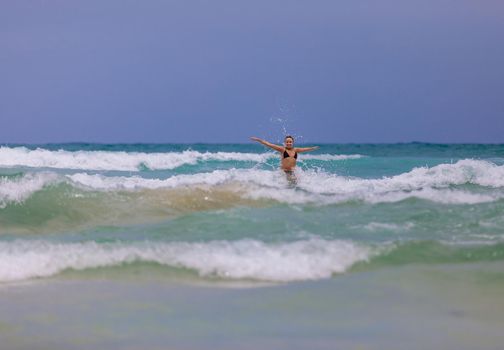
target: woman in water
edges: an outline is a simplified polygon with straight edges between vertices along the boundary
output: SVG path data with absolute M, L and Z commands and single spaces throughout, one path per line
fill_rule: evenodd
M 251 137 L 251 140 L 256 141 L 270 148 L 282 153 L 281 158 L 281 166 L 282 170 L 286 173 L 288 181 L 295 183 L 296 179 L 294 174 L 294 170 L 296 166 L 297 154 L 299 153 L 311 151 L 315 150 L 319 148 L 318 146 L 312 147 L 294 147 L 294 138 L 289 135 L 284 138 L 284 147 L 269 142 L 256 137 Z

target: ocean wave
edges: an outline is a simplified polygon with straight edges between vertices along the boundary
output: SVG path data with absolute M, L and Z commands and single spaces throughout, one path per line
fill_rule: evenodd
M 301 156 L 303 160 L 315 160 L 330 161 L 347 160 L 364 158 L 365 156 L 358 154 L 343 155 L 325 154 L 319 154 L 315 155 L 311 154 L 304 154 Z
M 251 239 L 244 239 L 237 241 L 185 242 L 166 242 L 144 241 L 98 243 L 94 241 L 70 243 L 61 243 L 38 240 L 20 240 L 0 242 L 0 283 L 3 283 L 55 276 L 67 270 L 83 270 L 113 267 L 124 267 L 137 263 L 153 263 L 172 268 L 194 270 L 200 277 L 230 280 L 249 280 L 284 283 L 289 282 L 326 279 L 342 273 L 366 271 L 384 267 L 394 267 L 412 264 L 450 264 L 500 261 L 504 260 L 504 243 L 500 240 L 492 242 L 464 241 L 449 242 L 435 241 L 418 241 L 388 242 L 372 245 L 342 240 L 329 240 L 318 238 L 313 238 L 305 240 L 279 243 L 268 243 Z
M 493 188 L 504 187 L 504 166 L 499 166 L 491 162 L 480 160 L 465 159 L 452 164 L 442 164 L 431 167 L 423 167 L 415 168 L 408 172 L 394 176 L 377 179 L 368 179 L 352 178 L 323 173 L 316 173 L 313 175 L 302 177 L 304 187 L 315 193 L 337 194 L 354 193 L 360 192 L 369 193 L 386 193 L 398 191 L 413 191 L 428 188 L 445 188 L 449 186 L 471 184 Z
M 368 260 L 372 253 L 371 248 L 344 241 L 330 241 L 314 238 L 309 240 L 286 243 L 269 244 L 254 240 L 226 241 L 216 241 L 201 243 L 176 242 L 172 243 L 151 242 L 109 243 L 99 244 L 94 242 L 74 243 L 52 243 L 44 241 L 34 241 L 20 240 L 9 242 L 0 242 L 0 283 L 52 276 L 69 269 L 80 270 L 103 267 L 116 266 L 138 262 L 150 262 L 172 267 L 196 270 L 200 276 L 214 276 L 227 279 L 249 279 L 262 281 L 287 282 L 328 278 L 334 274 L 343 273 L 356 262 Z
M 429 168 L 416 168 L 406 173 L 378 179 L 366 179 L 346 177 L 322 172 L 306 171 L 298 170 L 298 185 L 294 188 L 290 187 L 286 178 L 282 172 L 254 169 L 241 169 L 219 170 L 203 173 L 177 175 L 164 179 L 150 179 L 137 176 L 107 176 L 100 174 L 79 173 L 64 175 L 51 172 L 29 172 L 21 176 L 0 177 L 0 209 L 11 203 L 21 204 L 33 194 L 55 184 L 64 183 L 80 191 L 115 192 L 127 192 L 171 190 L 186 190 L 188 196 L 194 195 L 190 190 L 202 190 L 208 192 L 229 192 L 229 198 L 241 198 L 251 200 L 273 200 L 281 203 L 296 204 L 311 203 L 325 205 L 351 201 L 362 201 L 370 203 L 390 203 L 415 198 L 446 204 L 476 204 L 497 201 L 504 198 L 504 166 L 498 166 L 490 162 L 474 160 L 462 160 L 452 164 L 443 164 Z M 465 185 L 478 185 L 476 188 L 459 187 Z M 170 191 L 163 194 L 170 197 Z
M 44 173 L 30 173 L 15 177 L 0 177 L 0 208 L 5 208 L 8 204 L 15 203 L 20 204 L 32 195 L 32 194 L 41 190 L 49 184 L 54 184 L 64 180 L 56 174 L 46 172 Z
M 177 168 L 184 165 L 193 165 L 199 162 L 214 161 L 242 161 L 260 163 L 266 162 L 269 158 L 278 158 L 277 154 L 269 152 L 265 153 L 219 152 L 201 152 L 189 150 L 178 152 L 154 153 L 132 152 L 90 151 L 69 151 L 61 150 L 53 151 L 40 148 L 33 150 L 23 147 L 0 147 L 0 167 L 13 167 L 20 166 L 27 167 L 84 170 L 107 171 L 137 171 L 145 169 L 156 170 L 168 170 Z M 354 159 L 362 157 L 361 155 L 340 155 L 323 154 L 302 156 L 306 159 L 316 159 L 326 161 L 350 159 Z
M 233 183 L 243 196 L 253 199 L 270 199 L 281 202 L 297 204 L 310 203 L 330 204 L 355 200 L 362 200 L 370 203 L 397 202 L 412 198 L 417 198 L 447 204 L 473 204 L 490 202 L 502 199 L 504 195 L 501 191 L 486 191 L 482 193 L 451 187 L 471 184 L 486 187 L 495 188 L 504 187 L 504 166 L 498 166 L 490 162 L 474 160 L 462 160 L 452 164 L 443 164 L 430 168 L 416 168 L 406 173 L 379 179 L 370 179 L 352 178 L 320 172 L 298 170 L 298 184 L 295 190 L 289 187 L 286 179 L 281 172 L 252 169 L 217 170 L 213 172 L 173 176 L 167 179 L 145 179 L 137 176 L 131 177 L 109 177 L 101 175 L 76 174 L 67 176 L 75 185 L 90 189 L 105 191 L 174 188 L 193 186 L 216 186 Z
M 385 193 L 374 193 L 362 196 L 362 200 L 371 203 L 391 203 L 400 202 L 408 199 L 415 198 L 443 204 L 476 204 L 493 202 L 504 198 L 504 193 L 494 193 L 490 194 L 476 193 L 465 190 L 457 189 L 443 189 L 425 188 L 420 190 L 410 191 L 401 191 Z
M 202 186 L 215 186 L 233 182 L 249 185 L 254 185 L 282 188 L 286 184 L 276 171 L 271 171 L 251 169 L 233 169 L 229 170 L 217 170 L 206 173 L 188 174 L 172 176 L 166 179 L 148 179 L 137 176 L 126 177 L 124 176 L 106 176 L 99 174 L 91 174 L 81 173 L 65 176 L 75 184 L 87 189 L 109 191 L 172 188 L 201 185 Z
M 297 170 L 298 182 L 298 187 L 311 193 L 326 194 L 341 194 L 362 192 L 371 193 L 386 193 L 398 191 L 413 191 L 428 188 L 444 188 L 455 185 L 471 184 L 488 187 L 504 187 L 504 166 L 498 166 L 487 161 L 471 160 L 461 160 L 453 164 L 442 164 L 430 168 L 426 167 L 415 168 L 409 172 L 390 177 L 384 177 L 380 179 L 368 179 L 354 178 L 321 172 Z M 139 176 L 125 177 L 110 177 L 99 174 L 92 175 L 81 173 L 67 176 L 73 181 L 82 185 L 103 190 L 174 187 L 201 184 L 211 186 L 233 181 L 270 187 L 283 188 L 286 182 L 282 172 L 253 169 L 232 169 L 228 170 L 216 170 L 211 172 L 181 175 L 174 176 L 167 179 L 146 179 Z

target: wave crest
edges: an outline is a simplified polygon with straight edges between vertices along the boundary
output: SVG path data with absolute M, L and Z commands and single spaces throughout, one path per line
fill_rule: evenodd
M 74 243 L 51 243 L 43 241 L 26 241 L 0 242 L 0 283 L 52 276 L 68 269 L 81 270 L 93 268 L 113 266 L 138 262 L 152 262 L 171 267 L 192 269 L 198 272 L 200 276 L 215 276 L 228 279 L 247 279 L 277 282 L 286 282 L 327 278 L 336 273 L 343 273 L 356 262 L 367 260 L 371 253 L 370 248 L 359 246 L 353 243 L 344 241 L 328 241 L 319 239 L 277 244 L 269 244 L 254 240 L 228 241 L 217 241 L 202 243 L 177 242 L 173 243 L 148 242 L 116 243 L 99 244 L 94 242 Z
M 242 161 L 261 163 L 265 162 L 269 159 L 279 157 L 274 153 L 264 153 L 260 154 L 254 153 L 230 152 L 201 152 L 189 150 L 178 152 L 152 153 L 116 151 L 68 151 L 62 150 L 52 151 L 40 148 L 33 150 L 23 147 L 0 147 L 0 167 L 14 167 L 18 166 L 29 167 L 62 169 L 108 171 L 137 171 L 146 169 L 155 170 L 168 170 L 177 168 L 184 165 L 193 165 L 199 162 L 214 161 Z M 323 154 L 303 156 L 307 159 L 316 159 L 326 161 L 361 158 L 361 155 L 335 155 Z
M 164 179 L 150 179 L 137 176 L 107 176 L 99 174 L 80 173 L 65 175 L 50 172 L 28 173 L 18 177 L 0 177 L 0 209 L 11 203 L 19 204 L 27 200 L 33 194 L 53 184 L 65 183 L 79 191 L 119 192 L 157 191 L 166 190 L 165 196 L 174 195 L 167 190 L 197 190 L 201 189 L 208 192 L 227 192 L 232 199 L 238 197 L 248 200 L 273 200 L 283 203 L 296 204 L 311 203 L 325 205 L 357 200 L 372 203 L 396 202 L 412 198 L 417 198 L 447 204 L 475 204 L 496 201 L 504 198 L 504 166 L 498 166 L 490 162 L 475 160 L 462 160 L 452 164 L 443 164 L 429 168 L 416 168 L 406 173 L 378 179 L 351 178 L 323 172 L 306 171 L 298 170 L 298 184 L 295 189 L 289 188 L 287 180 L 281 171 L 250 169 L 215 170 L 214 172 L 177 175 Z M 475 185 L 480 187 L 474 188 L 460 188 L 465 185 Z M 186 194 L 191 195 L 191 191 Z
M 0 177 L 0 208 L 5 208 L 8 204 L 13 203 L 20 204 L 28 198 L 34 193 L 41 190 L 48 185 L 62 180 L 57 174 L 45 172 L 46 173 L 31 173 L 25 174 L 19 177 Z

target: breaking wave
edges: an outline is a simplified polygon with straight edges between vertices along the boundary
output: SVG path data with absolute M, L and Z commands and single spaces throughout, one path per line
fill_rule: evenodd
M 390 266 L 401 266 L 411 264 L 433 264 L 502 261 L 504 257 L 504 243 L 498 242 L 493 244 L 457 243 L 447 243 L 432 241 L 415 241 L 369 245 L 343 240 L 328 240 L 316 238 L 306 240 L 278 243 L 268 243 L 251 239 L 244 239 L 236 241 L 180 242 L 135 241 L 129 242 L 99 243 L 92 241 L 72 243 L 60 243 L 37 240 L 18 240 L 0 243 L 0 283 L 55 276 L 67 270 L 83 270 L 113 267 L 126 268 L 131 265 L 139 263 L 154 263 L 166 267 L 195 271 L 200 277 L 233 280 L 241 279 L 281 283 L 299 281 L 326 279 L 338 274 L 354 271 L 370 270 Z
M 0 283 L 52 276 L 69 269 L 80 270 L 103 267 L 117 266 L 139 262 L 151 262 L 166 266 L 195 270 L 202 276 L 214 276 L 227 279 L 248 279 L 264 281 L 283 282 L 328 278 L 335 274 L 344 272 L 357 261 L 366 261 L 371 253 L 370 248 L 358 246 L 354 243 L 343 241 L 329 241 L 318 239 L 277 244 L 268 244 L 258 241 L 248 239 L 234 242 L 226 241 L 217 241 L 202 243 L 189 243 L 183 242 L 169 243 L 151 242 L 111 243 L 99 244 L 94 242 L 74 243 L 51 243 L 44 241 L 26 241 L 0 242 Z
M 22 203 L 34 193 L 42 190 L 48 186 L 64 183 L 82 191 L 115 192 L 121 191 L 132 192 L 145 190 L 192 189 L 198 188 L 210 191 L 223 188 L 244 198 L 255 199 L 268 199 L 288 203 L 312 203 L 329 204 L 352 200 L 361 200 L 372 203 L 401 201 L 410 198 L 418 198 L 446 204 L 471 204 L 495 201 L 503 197 L 501 189 L 504 185 L 504 166 L 498 166 L 490 162 L 474 160 L 462 160 L 452 164 L 443 164 L 429 168 L 417 168 L 399 175 L 377 179 L 366 179 L 346 177 L 323 172 L 303 171 L 299 170 L 297 188 L 290 188 L 284 175 L 278 171 L 246 169 L 216 170 L 212 172 L 178 175 L 163 179 L 150 179 L 137 176 L 107 176 L 100 174 L 79 173 L 66 175 L 49 172 L 29 173 L 15 177 L 0 177 L 0 206 L 4 207 L 9 203 Z M 464 185 L 474 185 L 482 189 L 494 189 L 485 191 L 476 191 L 460 187 Z
M 61 150 L 53 151 L 40 148 L 33 150 L 23 147 L 0 147 L 0 167 L 24 167 L 105 171 L 137 171 L 145 169 L 156 170 L 170 170 L 186 165 L 193 165 L 199 162 L 214 161 L 228 162 L 233 161 L 263 163 L 269 159 L 279 157 L 274 153 L 264 153 L 220 152 L 201 152 L 189 150 L 178 152 L 153 153 L 114 151 L 71 151 Z M 362 157 L 361 155 L 338 155 L 323 154 L 319 155 L 310 155 L 302 156 L 306 159 L 315 159 L 325 161 L 356 159 Z

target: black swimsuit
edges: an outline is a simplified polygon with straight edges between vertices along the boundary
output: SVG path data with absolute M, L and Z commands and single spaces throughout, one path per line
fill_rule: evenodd
M 285 149 L 283 153 L 283 157 L 284 159 L 290 157 L 291 157 Z M 293 158 L 297 159 L 297 152 L 295 152 Z

